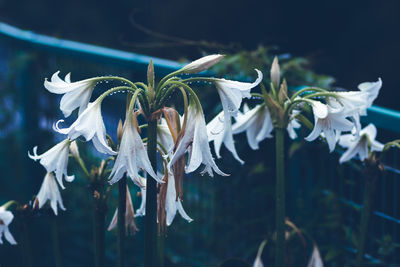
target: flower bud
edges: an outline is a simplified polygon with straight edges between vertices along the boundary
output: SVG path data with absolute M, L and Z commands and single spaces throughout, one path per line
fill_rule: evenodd
M 271 82 L 273 85 L 275 89 L 277 89 L 279 88 L 280 80 L 280 67 L 278 61 L 278 59 L 275 55 L 275 57 L 272 64 L 270 72 Z
M 209 55 L 196 60 L 184 66 L 181 70 L 186 73 L 198 73 L 208 69 L 220 61 L 224 56 L 224 55 L 219 54 L 215 54 L 213 55 Z

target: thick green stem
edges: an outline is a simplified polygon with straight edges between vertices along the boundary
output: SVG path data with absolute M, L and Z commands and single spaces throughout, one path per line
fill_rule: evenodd
M 147 178 L 146 193 L 146 209 L 144 237 L 144 247 L 145 251 L 144 260 L 144 267 L 160 267 L 158 261 L 159 257 L 157 251 L 157 182 L 152 178 L 148 176 Z M 148 156 L 152 165 L 153 169 L 156 170 L 157 168 L 157 120 L 148 121 L 148 135 L 147 148 Z
M 356 263 L 356 267 L 360 267 L 363 266 L 363 261 L 365 252 L 367 235 L 368 235 L 368 229 L 370 221 L 372 210 L 372 198 L 373 198 L 376 176 L 372 173 L 365 171 L 365 185 L 363 199 L 363 204 L 361 216 L 360 229 L 360 234 L 358 242 L 358 249 Z
M 105 225 L 106 209 L 104 201 L 101 196 L 98 198 L 94 198 L 93 221 L 93 233 L 94 241 L 95 263 L 95 267 L 105 267 Z
M 276 260 L 276 267 L 281 267 L 285 266 L 285 176 L 284 169 L 285 171 L 284 150 L 284 139 L 285 129 L 281 128 L 276 128 L 275 131 L 276 137 L 275 135 L 276 145 L 275 149 L 276 151 Z
M 53 249 L 55 264 L 56 267 L 61 267 L 63 266 L 62 263 L 61 251 L 59 239 L 58 223 L 57 220 L 58 220 L 57 216 L 52 216 L 52 233 Z
M 125 245 L 125 241 L 126 229 L 125 224 L 126 202 L 126 174 L 124 174 L 124 176 L 119 180 L 118 185 L 118 240 L 118 267 L 124 267 L 125 265 L 124 251 Z

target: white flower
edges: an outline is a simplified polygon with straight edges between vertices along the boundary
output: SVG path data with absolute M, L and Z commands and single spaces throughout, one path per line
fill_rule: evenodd
M 168 170 L 168 181 L 166 197 L 165 205 L 166 217 L 166 222 L 167 226 L 171 225 L 175 217 L 177 211 L 182 217 L 184 219 L 190 223 L 190 222 L 194 220 L 190 218 L 184 210 L 180 199 L 176 197 L 175 179 L 173 175 L 172 171 Z
M 317 246 L 314 245 L 313 252 L 311 257 L 308 263 L 307 267 L 323 267 L 324 265 L 322 260 L 318 249 Z
M 172 153 L 174 147 L 174 143 L 173 138 L 170 131 L 166 121 L 164 118 L 161 118 L 161 123 L 157 125 L 157 142 L 158 142 L 165 148 L 167 153 L 169 154 Z
M 48 172 L 45 177 L 42 184 L 38 194 L 37 194 L 36 198 L 38 201 L 39 205 L 39 209 L 43 207 L 43 206 L 47 201 L 48 200 L 50 201 L 50 205 L 56 216 L 58 213 L 57 208 L 57 204 L 59 205 L 60 209 L 65 210 L 66 210 L 63 204 L 60 192 L 59 191 L 57 183 L 52 172 Z
M 44 85 L 47 90 L 53 93 L 58 94 L 64 94 L 61 99 L 60 108 L 63 113 L 65 117 L 68 117 L 75 109 L 79 107 L 79 114 L 81 114 L 88 104 L 94 88 L 97 82 L 97 78 L 93 78 L 79 81 L 71 83 L 70 78 L 70 73 L 65 76 L 65 81 L 58 77 L 59 71 L 58 71 L 51 76 L 51 81 L 45 80 Z
M 223 173 L 217 166 L 212 156 L 208 142 L 207 130 L 203 113 L 201 106 L 191 102 L 188 108 L 188 116 L 186 128 L 183 136 L 172 157 L 169 163 L 169 167 L 171 166 L 189 150 L 189 157 L 187 166 L 185 168 L 186 174 L 194 171 L 202 164 L 206 165 L 204 169 L 201 173 L 207 172 L 210 176 L 213 176 L 213 169 L 218 175 L 227 176 L 227 174 Z
M 345 113 L 351 115 L 354 113 L 365 113 L 367 108 L 371 105 L 368 104 L 368 93 L 361 91 L 351 91 L 347 92 L 335 92 L 336 95 L 338 100 L 334 98 L 328 97 L 328 101 L 327 99 L 328 104 L 334 108 L 338 108 L 342 107 L 343 108 Z
M 370 144 L 370 151 L 382 151 L 384 146 L 383 144 L 375 140 L 377 132 L 376 128 L 373 124 L 369 124 L 369 125 L 362 129 L 359 135 L 355 136 L 351 134 L 347 134 L 340 136 L 339 145 L 349 149 L 343 154 L 339 160 L 340 164 L 351 159 L 358 154 L 360 160 L 362 161 L 368 158 L 369 148 Z
M 63 174 L 67 182 L 71 182 L 75 179 L 74 175 L 68 176 L 67 173 L 69 149 L 71 142 L 68 138 L 54 146 L 50 149 L 41 155 L 37 155 L 37 145 L 33 149 L 33 156 L 28 151 L 28 155 L 31 159 L 35 160 L 40 160 L 40 164 L 44 166 L 47 172 L 49 173 L 54 171 L 56 175 L 57 181 L 64 190 L 63 179 L 62 181 Z
M 243 114 L 239 113 L 238 117 L 236 118 L 237 122 L 232 126 L 232 130 L 233 134 L 237 134 L 246 131 L 247 140 L 251 148 L 255 150 L 259 148 L 258 143 L 267 138 L 272 138 L 271 132 L 273 131 L 273 126 L 269 110 L 265 105 L 258 105 L 249 111 L 247 105 L 245 105 Z
M 18 244 L 17 243 L 9 230 L 9 227 L 8 227 L 11 223 L 14 217 L 12 213 L 12 212 L 5 210 L 5 208 L 1 206 L 0 209 L 0 244 L 3 244 L 3 233 L 5 238 L 10 244 L 14 245 Z
M 358 85 L 358 89 L 361 91 L 369 93 L 368 94 L 368 106 L 370 107 L 375 99 L 376 99 L 382 86 L 382 81 L 380 77 L 377 82 L 365 82 Z
M 99 152 L 106 154 L 114 155 L 116 154 L 109 146 L 106 139 L 106 131 L 101 113 L 101 99 L 97 99 L 95 102 L 89 103 L 87 108 L 80 114 L 75 122 L 68 128 L 59 128 L 58 124 L 64 120 L 59 120 L 53 127 L 55 131 L 63 134 L 67 134 L 71 140 L 74 140 L 80 136 L 84 136 L 87 142 L 88 141 L 92 140 L 95 147 Z
M 219 54 L 215 54 L 213 55 L 209 55 L 196 60 L 184 66 L 181 70 L 185 72 L 186 73 L 198 73 L 207 69 L 208 69 L 220 61 L 224 56 Z
M 157 176 L 152 168 L 151 163 L 148 157 L 146 149 L 144 145 L 136 127 L 133 121 L 137 119 L 135 114 L 133 119 L 130 115 L 126 120 L 118 154 L 110 176 L 111 181 L 110 179 L 109 183 L 112 184 L 119 181 L 122 177 L 126 171 L 128 175 L 138 186 L 143 186 L 138 173 L 140 169 L 144 170 L 151 176 L 159 182 L 162 182 Z
M 343 109 L 335 109 L 318 101 L 312 101 L 312 105 L 314 116 L 315 125 L 312 132 L 304 139 L 308 141 L 312 141 L 319 137 L 321 133 L 323 133 L 329 147 L 331 153 L 334 149 L 337 141 L 337 136 L 339 136 L 342 131 L 351 131 L 355 125 L 351 121 L 347 120 Z
M 135 217 L 133 205 L 131 195 L 128 186 L 126 188 L 126 203 L 125 222 L 126 234 L 131 235 L 132 235 L 139 230 L 138 229 L 135 223 L 134 218 Z M 116 227 L 118 222 L 118 208 L 116 208 L 116 210 L 109 226 L 107 230 L 110 231 Z
M 231 116 L 227 114 L 222 110 L 214 119 L 207 124 L 207 131 L 209 142 L 214 141 L 214 149 L 216 154 L 218 158 L 221 158 L 220 153 L 220 149 L 223 142 L 224 146 L 231 152 L 235 159 L 239 161 L 242 164 L 244 164 L 244 161 L 240 159 L 235 149 L 233 137 L 232 133 Z
M 145 216 L 146 206 L 146 191 L 145 187 L 140 187 L 141 193 L 140 192 L 141 198 L 141 204 L 139 208 L 134 216 L 134 217 Z M 141 179 L 142 184 L 146 184 L 146 180 L 145 179 Z
M 290 120 L 287 126 L 287 128 L 288 134 L 291 139 L 295 139 L 297 138 L 297 134 L 295 130 L 301 127 L 301 125 L 297 120 L 295 117 L 297 117 L 295 116 L 301 112 L 298 110 L 293 110 L 291 116 Z
M 257 75 L 258 73 L 258 78 L 252 83 L 241 82 L 229 80 L 221 79 L 214 79 L 221 101 L 224 111 L 228 114 L 232 116 L 236 116 L 237 114 L 243 98 L 251 98 L 250 90 L 255 87 L 262 81 L 263 75 L 260 71 L 256 69 Z

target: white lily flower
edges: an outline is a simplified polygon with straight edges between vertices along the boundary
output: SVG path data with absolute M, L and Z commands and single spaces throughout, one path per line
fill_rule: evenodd
M 138 173 L 140 169 L 145 171 L 151 176 L 158 182 L 161 183 L 161 180 L 157 176 L 152 167 L 146 149 L 135 125 L 134 124 L 133 120 L 137 121 L 136 120 L 136 114 L 135 117 L 128 116 L 126 120 L 118 154 L 116 160 L 109 178 L 111 179 L 108 183 L 113 184 L 118 181 L 124 176 L 122 175 L 126 172 L 133 182 L 139 186 L 142 187 L 141 181 Z
M 68 135 L 71 140 L 74 140 L 80 136 L 84 136 L 87 141 L 93 140 L 92 141 L 95 147 L 100 153 L 115 155 L 116 153 L 109 146 L 106 139 L 106 131 L 101 113 L 101 99 L 97 99 L 95 102 L 89 103 L 87 108 L 80 114 L 75 122 L 68 128 L 59 128 L 59 123 L 65 120 L 60 120 L 53 126 L 54 130 L 60 133 Z
M 224 56 L 224 55 L 219 54 L 215 54 L 213 55 L 209 55 L 196 60 L 184 66 L 181 70 L 185 72 L 186 73 L 198 73 L 200 72 L 208 69 L 220 61 Z
M 189 222 L 189 223 L 193 221 L 193 219 L 189 217 L 183 208 L 182 204 L 180 199 L 176 197 L 175 179 L 172 171 L 168 170 L 168 180 L 166 198 L 165 204 L 166 218 L 166 222 L 167 226 L 171 225 L 174 219 L 177 212 L 181 215 L 182 218 Z
M 252 88 L 256 87 L 262 80 L 263 76 L 262 72 L 256 69 L 257 74 L 258 78 L 252 83 L 241 82 L 223 79 L 214 79 L 221 101 L 224 111 L 228 114 L 235 117 L 237 114 L 241 104 L 243 98 L 250 98 L 251 96 L 250 92 Z
M 369 157 L 368 156 L 369 151 L 378 151 L 378 152 L 383 150 L 384 146 L 383 144 L 375 140 L 377 132 L 376 128 L 373 124 L 369 124 L 369 125 L 362 129 L 359 135 L 355 136 L 351 134 L 347 134 L 340 136 L 339 143 L 342 147 L 348 148 L 344 154 L 343 154 L 339 160 L 340 163 L 346 162 L 354 157 L 358 154 L 359 158 L 362 161 Z
M 137 209 L 135 214 L 134 217 L 145 216 L 146 206 L 146 191 L 145 187 L 140 187 L 141 193 L 140 191 L 141 199 L 141 204 L 139 208 L 140 209 Z M 141 179 L 143 184 L 146 184 L 146 180 L 145 179 Z
M 381 78 L 378 78 L 378 81 L 374 82 L 365 82 L 358 85 L 358 89 L 363 92 L 367 92 L 368 94 L 368 107 L 370 107 L 375 99 L 376 99 L 382 86 L 382 82 Z
M 173 152 L 174 144 L 173 138 L 170 131 L 166 121 L 164 118 L 161 118 L 161 123 L 157 125 L 157 141 L 165 148 L 167 153 L 169 154 Z
M 60 71 L 58 71 L 51 76 L 51 81 L 45 80 L 44 85 L 47 90 L 53 93 L 58 94 L 64 94 L 61 99 L 60 108 L 66 118 L 77 108 L 79 108 L 79 114 L 81 114 L 88 104 L 94 88 L 97 82 L 97 78 L 87 79 L 75 82 L 71 82 L 70 77 L 70 72 L 65 76 L 65 80 L 63 80 L 58 76 Z
M 47 172 L 49 173 L 54 171 L 56 175 L 57 180 L 60 186 L 64 189 L 63 181 L 62 177 L 64 176 L 66 181 L 71 182 L 74 180 L 75 176 L 74 175 L 68 176 L 67 174 L 68 158 L 71 142 L 68 138 L 54 146 L 50 149 L 41 155 L 37 155 L 37 145 L 33 149 L 33 156 L 28 151 L 28 155 L 31 159 L 35 160 L 40 160 L 40 164 L 44 166 Z
M 287 126 L 287 130 L 288 134 L 291 139 L 295 139 L 297 138 L 297 134 L 295 130 L 301 127 L 301 125 L 295 117 L 297 117 L 295 116 L 301 112 L 298 110 L 293 110 L 291 116 L 290 120 Z
M 213 176 L 213 169 L 218 174 L 222 176 L 228 176 L 220 170 L 213 159 L 208 142 L 207 130 L 204 115 L 200 104 L 193 103 L 192 99 L 188 109 L 188 116 L 186 128 L 184 134 L 169 163 L 169 167 L 170 167 L 189 150 L 189 157 L 187 166 L 185 168 L 185 172 L 189 173 L 194 171 L 202 164 L 206 165 L 204 169 L 201 173 L 207 172 L 210 176 Z
M 316 245 L 314 245 L 313 252 L 311 257 L 308 263 L 307 267 L 323 267 L 324 265 L 318 249 Z
M 135 215 L 131 196 L 128 186 L 126 186 L 126 203 L 125 222 L 126 234 L 128 235 L 132 235 L 136 232 L 139 231 L 134 220 Z M 116 209 L 110 224 L 107 230 L 110 231 L 117 227 L 118 219 L 118 208 L 116 208 Z
M 312 105 L 314 117 L 315 124 L 312 132 L 304 139 L 308 141 L 312 141 L 319 137 L 321 133 L 323 133 L 329 147 L 331 153 L 334 149 L 337 141 L 337 136 L 343 131 L 351 131 L 355 125 L 352 122 L 346 119 L 347 114 L 345 113 L 343 109 L 335 109 L 318 101 L 313 100 Z
M 181 215 L 181 217 L 190 223 L 194 220 L 188 216 L 183 207 L 180 199 L 176 197 L 175 179 L 172 172 L 169 168 L 168 174 L 167 185 L 163 184 L 162 186 L 167 186 L 165 198 L 166 225 L 169 226 L 171 225 L 174 219 L 177 212 Z M 146 189 L 141 187 L 141 199 L 142 199 L 140 207 L 136 212 L 135 217 L 141 216 L 145 216 L 146 202 Z
M 2 205 L 0 208 L 0 244 L 3 244 L 3 233 L 5 238 L 11 245 L 16 245 L 17 243 L 9 230 L 9 226 L 11 223 L 14 217 L 14 216 L 12 213 L 12 212 L 5 210 L 5 209 Z
M 239 113 L 238 117 L 236 118 L 237 122 L 232 126 L 232 130 L 233 134 L 237 134 L 246 131 L 247 140 L 251 148 L 255 150 L 259 148 L 259 143 L 266 138 L 272 138 L 273 125 L 269 110 L 265 105 L 258 105 L 249 111 L 247 105 L 245 105 L 243 114 Z
M 235 159 L 239 161 L 242 165 L 244 162 L 238 155 L 234 145 L 232 130 L 231 116 L 227 114 L 222 110 L 216 117 L 207 124 L 207 130 L 208 138 L 209 142 L 214 141 L 214 149 L 216 154 L 218 158 L 221 158 L 220 153 L 220 148 L 223 143 L 227 149 L 231 152 Z
M 39 204 L 39 209 L 43 207 L 47 201 L 48 200 L 50 201 L 50 205 L 56 215 L 58 214 L 57 207 L 57 203 L 61 210 L 66 210 L 63 204 L 63 203 L 60 192 L 59 191 L 57 183 L 54 176 L 52 172 L 48 172 L 45 177 L 42 184 L 38 194 L 37 194 L 36 198 Z

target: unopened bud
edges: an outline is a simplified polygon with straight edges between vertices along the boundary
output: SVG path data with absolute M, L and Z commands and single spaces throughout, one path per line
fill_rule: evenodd
M 224 56 L 224 55 L 219 54 L 215 54 L 213 55 L 209 55 L 196 60 L 184 66 L 182 69 L 185 73 L 198 73 L 208 69 L 220 61 Z
M 272 64 L 270 72 L 271 82 L 273 85 L 275 89 L 277 89 L 279 88 L 280 80 L 280 67 L 278 61 L 278 59 L 275 55 L 275 57 Z
M 120 119 L 118 124 L 117 131 L 117 137 L 119 142 L 121 141 L 123 133 L 123 124 L 121 119 Z

